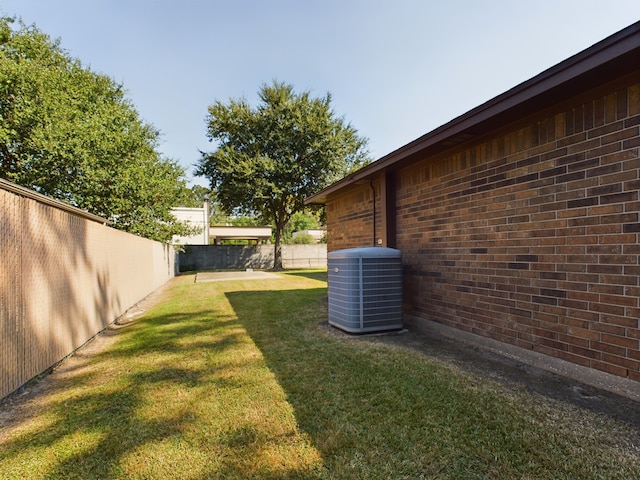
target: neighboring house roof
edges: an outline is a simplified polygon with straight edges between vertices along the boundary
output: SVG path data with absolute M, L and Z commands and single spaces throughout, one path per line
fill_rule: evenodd
M 213 226 L 209 228 L 209 234 L 211 239 L 222 240 L 269 240 L 271 236 L 272 232 L 271 226 Z
M 371 179 L 382 171 L 393 170 L 469 141 L 482 135 L 594 88 L 613 79 L 637 72 L 640 66 L 640 21 L 632 25 L 498 96 L 379 159 L 308 198 L 305 204 L 325 204 L 329 195 L 357 182 Z

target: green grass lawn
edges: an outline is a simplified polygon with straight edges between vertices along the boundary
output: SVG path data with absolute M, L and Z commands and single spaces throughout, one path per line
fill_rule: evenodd
M 367 341 L 331 331 L 326 325 L 326 272 L 288 272 L 273 280 L 195 283 L 192 274 L 176 278 L 162 295 L 164 301 L 118 332 L 114 342 L 55 380 L 55 386 L 33 400 L 30 415 L 0 433 L 0 479 L 403 479 L 631 479 L 640 477 L 640 455 L 614 441 L 627 433 L 624 425 L 583 411 L 554 408 L 554 404 L 485 379 L 397 344 Z

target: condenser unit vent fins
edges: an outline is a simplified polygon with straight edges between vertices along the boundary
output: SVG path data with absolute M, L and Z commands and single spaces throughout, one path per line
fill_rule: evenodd
M 402 312 L 402 271 L 401 252 L 395 249 L 380 247 L 361 247 L 334 251 L 328 254 L 328 306 L 329 324 L 351 333 L 360 333 L 399 329 L 403 327 Z

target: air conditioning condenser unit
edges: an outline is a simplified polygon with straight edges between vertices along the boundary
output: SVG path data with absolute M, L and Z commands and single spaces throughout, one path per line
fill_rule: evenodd
M 329 324 L 351 333 L 363 333 L 399 329 L 403 328 L 402 309 L 402 268 L 401 251 L 384 247 L 360 247 L 333 251 L 328 254 L 328 308 Z

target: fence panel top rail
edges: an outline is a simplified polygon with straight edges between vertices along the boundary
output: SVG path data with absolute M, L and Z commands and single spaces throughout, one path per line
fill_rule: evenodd
M 0 178 L 0 188 L 18 195 L 35 200 L 39 202 L 79 216 L 86 219 L 107 225 L 112 224 L 108 220 L 104 218 L 58 200 L 52 198 L 6 180 Z

